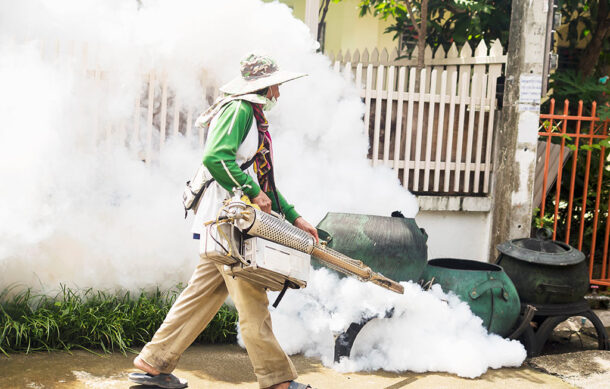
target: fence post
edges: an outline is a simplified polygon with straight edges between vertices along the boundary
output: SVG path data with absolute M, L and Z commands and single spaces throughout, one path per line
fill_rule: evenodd
M 545 39 L 546 15 L 549 9 L 547 0 L 513 0 L 512 6 L 503 111 L 501 124 L 495 140 L 492 224 L 490 258 L 496 258 L 495 246 L 506 240 L 529 236 L 532 213 L 532 203 L 535 171 L 542 75 Z

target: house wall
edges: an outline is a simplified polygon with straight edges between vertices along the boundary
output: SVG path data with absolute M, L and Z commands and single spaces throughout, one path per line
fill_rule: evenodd
M 304 21 L 305 17 L 305 10 L 306 0 L 281 0 L 280 2 L 289 6 L 293 11 L 293 15 L 297 18 L 303 21 Z M 266 2 L 271 2 L 276 0 L 263 0 Z
M 493 262 L 496 258 L 489 258 L 489 245 L 491 241 L 491 225 L 492 219 L 490 211 L 491 203 L 490 198 L 460 197 L 442 197 L 418 196 L 420 210 L 415 219 L 419 227 L 425 229 L 428 236 L 428 258 L 453 258 L 474 260 L 486 262 Z
M 397 41 L 392 41 L 392 34 L 384 34 L 384 31 L 392 22 L 378 19 L 371 15 L 359 16 L 359 11 L 358 6 L 359 0 L 344 0 L 338 4 L 331 3 L 326 19 L 326 30 L 325 51 L 331 51 L 335 52 L 368 48 L 377 48 L 381 50 L 386 47 L 389 51 L 398 45 Z
M 385 29 L 392 24 L 390 21 L 381 20 L 371 15 L 360 17 L 358 5 L 360 0 L 344 0 L 338 3 L 331 2 L 326 19 L 326 28 L 325 51 L 331 51 L 335 52 L 348 50 L 353 51 L 357 49 L 369 48 L 369 50 L 377 48 L 381 51 L 384 47 L 389 51 L 398 46 L 398 42 L 392 39 L 393 34 L 384 34 Z M 304 21 L 306 0 L 280 0 L 280 2 L 285 4 L 293 9 L 293 15 L 297 18 Z M 264 0 L 268 2 L 273 0 Z

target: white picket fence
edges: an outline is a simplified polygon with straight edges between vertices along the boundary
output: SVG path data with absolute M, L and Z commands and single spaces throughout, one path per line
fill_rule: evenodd
M 334 62 L 334 70 L 351 72 L 366 106 L 364 121 L 369 124 L 369 136 L 371 147 L 369 155 L 374 165 L 383 164 L 394 169 L 404 186 L 413 192 L 443 195 L 465 194 L 478 195 L 489 193 L 492 170 L 492 153 L 494 117 L 496 108 L 496 84 L 506 60 L 501 44 L 497 41 L 488 49 L 483 41 L 473 51 L 467 43 L 458 51 L 454 43 L 446 53 L 441 46 L 434 54 L 429 46 L 425 52 L 425 68 L 421 70 L 419 88 L 416 89 L 416 65 L 417 50 L 409 58 L 396 59 L 399 53 L 395 50 L 391 55 L 384 49 L 380 54 L 376 48 L 369 54 L 368 50 L 328 55 Z
M 421 82 L 416 90 L 416 51 L 408 58 L 396 59 L 399 52 L 380 51 L 328 54 L 336 70 L 351 72 L 366 107 L 364 122 L 369 123 L 370 157 L 373 165 L 385 165 L 393 168 L 404 186 L 415 193 L 438 195 L 484 195 L 489 193 L 491 176 L 493 169 L 491 162 L 496 102 L 496 83 L 506 61 L 502 46 L 497 41 L 488 48 L 483 41 L 473 51 L 467 43 L 459 51 L 454 44 L 446 53 L 441 47 L 434 54 L 428 46 L 425 52 L 425 68 L 420 71 Z M 143 75 L 143 93 L 135 99 L 132 121 L 115 124 L 96 123 L 102 134 L 128 140 L 139 139 L 142 160 L 153 161 L 162 150 L 167 136 L 179 133 L 189 135 L 193 128 L 194 117 L 205 104 L 212 101 L 219 92 L 214 88 L 208 88 L 201 101 L 201 107 L 184 106 L 168 87 L 167 80 L 162 72 L 150 71 Z M 41 45 L 43 56 L 78 58 L 88 77 L 100 82 L 100 88 L 104 88 L 104 74 L 95 63 L 95 51 L 86 44 L 52 42 Z M 201 130 L 198 135 L 200 144 L 205 143 Z

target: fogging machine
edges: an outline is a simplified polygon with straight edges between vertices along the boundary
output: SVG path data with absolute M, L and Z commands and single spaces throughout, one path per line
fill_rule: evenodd
M 349 257 L 326 246 L 324 242 L 316 243 L 313 236 L 287 222 L 277 215 L 268 214 L 250 203 L 247 197 L 237 190 L 232 198 L 226 200 L 216 220 L 208 222 L 206 238 L 214 241 L 210 248 L 205 244 L 206 249 L 200 254 L 204 257 L 224 265 L 224 272 L 233 276 L 244 278 L 253 283 L 274 291 L 306 287 L 310 265 L 310 256 L 314 256 L 324 265 L 349 276 L 355 277 L 363 282 L 368 281 L 400 294 L 404 293 L 404 287 L 397 282 L 375 272 L 361 261 Z

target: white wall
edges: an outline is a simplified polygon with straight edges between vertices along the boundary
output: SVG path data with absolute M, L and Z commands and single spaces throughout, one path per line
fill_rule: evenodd
M 445 257 L 475 260 L 488 262 L 496 259 L 489 257 L 489 249 L 491 228 L 491 215 L 486 206 L 479 210 L 464 210 L 464 201 L 460 202 L 461 206 L 454 210 L 446 210 L 452 208 L 451 205 L 438 207 L 445 210 L 427 210 L 426 201 L 419 198 L 420 210 L 415 219 L 419 227 L 425 229 L 428 235 L 428 259 Z M 481 205 L 487 197 L 477 202 Z

